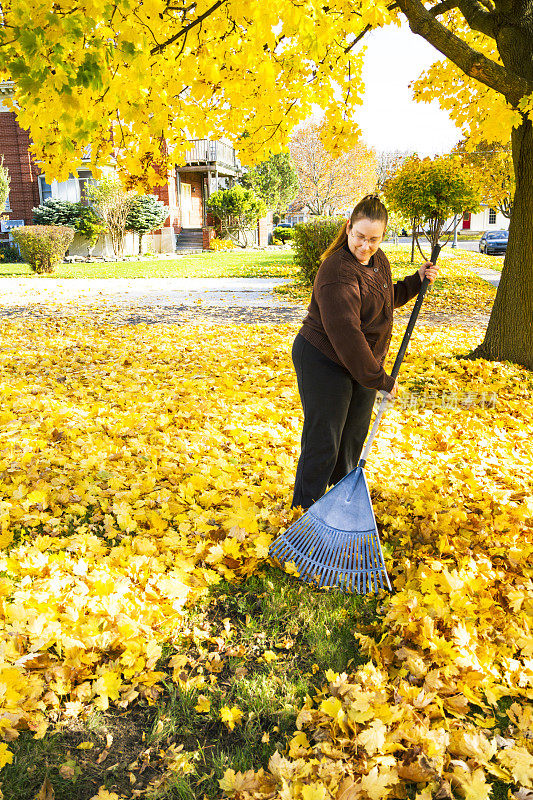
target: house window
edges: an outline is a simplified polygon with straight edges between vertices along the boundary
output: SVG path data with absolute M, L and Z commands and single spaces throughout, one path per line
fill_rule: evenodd
M 492 225 L 496 224 L 496 213 L 495 209 L 491 208 L 489 210 L 488 225 Z
M 83 202 L 87 202 L 85 196 L 85 189 L 88 184 L 94 184 L 95 182 L 90 171 L 86 170 L 78 170 L 78 176 L 80 199 Z
M 40 175 L 38 179 L 39 185 L 40 202 L 43 203 L 48 199 L 52 197 L 52 189 L 51 185 L 47 184 L 45 180 L 45 175 Z
M 83 197 L 85 188 L 88 183 L 95 183 L 90 170 L 79 170 L 77 176 L 71 174 L 67 181 L 62 182 L 52 181 L 52 184 L 46 183 L 44 174 L 39 176 L 39 186 L 40 202 L 43 203 L 50 198 L 72 202 L 79 202 Z

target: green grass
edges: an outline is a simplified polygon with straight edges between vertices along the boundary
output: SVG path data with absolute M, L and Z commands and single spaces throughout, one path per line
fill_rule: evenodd
M 46 734 L 45 739 L 37 740 L 24 730 L 10 746 L 15 755 L 13 763 L 2 770 L 2 791 L 11 800 L 25 800 L 36 795 L 47 775 L 54 789 L 56 800 L 89 800 L 101 785 L 129 799 L 133 790 L 143 789 L 148 800 L 218 798 L 221 794 L 218 782 L 228 767 L 240 772 L 266 766 L 275 749 L 282 749 L 295 730 L 296 716 L 307 695 L 313 696 L 325 682 L 325 670 L 341 672 L 362 661 L 353 635 L 376 619 L 376 598 L 319 592 L 271 567 L 237 585 L 222 583 L 212 589 L 209 598 L 192 610 L 191 625 L 209 632 L 211 638 L 189 637 L 176 652 L 167 646 L 158 668 L 167 673 L 161 695 L 155 703 L 137 702 L 126 710 L 110 709 Z M 198 674 L 202 668 L 209 681 L 208 656 L 224 639 L 223 666 L 212 685 L 197 689 L 173 683 L 170 661 L 175 652 L 187 653 Z M 194 755 L 194 771 L 189 775 L 167 775 L 160 787 L 156 785 L 164 773 L 164 753 L 173 744 Z M 243 712 L 242 722 L 230 731 L 219 717 L 222 706 L 238 706 Z M 195 709 L 200 692 L 211 700 L 211 713 L 200 713 Z M 114 736 L 106 759 L 97 763 L 106 745 L 106 735 Z M 269 664 L 262 659 L 262 654 L 271 649 L 278 657 Z M 74 777 L 63 777 L 59 769 L 66 764 L 74 771 Z M 241 656 L 225 655 L 224 648 L 240 648 Z M 77 749 L 80 742 L 94 742 L 91 749 Z
M 207 251 L 196 254 L 190 254 L 170 259 L 149 258 L 139 261 L 107 262 L 61 264 L 56 267 L 51 277 L 58 278 L 134 278 L 171 277 L 178 278 L 193 277 L 220 278 L 237 277 L 241 278 L 264 277 L 294 277 L 297 271 L 292 264 L 292 251 L 278 251 L 258 250 L 256 251 L 238 251 L 215 253 Z M 48 276 L 36 276 L 27 264 L 5 264 L 0 262 L 0 277 L 16 276 L 33 277 L 37 280 L 46 280 Z

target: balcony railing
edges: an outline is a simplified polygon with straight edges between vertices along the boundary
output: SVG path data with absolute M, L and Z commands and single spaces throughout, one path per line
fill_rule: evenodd
M 241 165 L 232 146 L 220 141 L 213 141 L 206 139 L 191 140 L 192 148 L 186 152 L 186 164 L 217 163 L 222 166 L 229 167 L 237 171 L 241 169 Z

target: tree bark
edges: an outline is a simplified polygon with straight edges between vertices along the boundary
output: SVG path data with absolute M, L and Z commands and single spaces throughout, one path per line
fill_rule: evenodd
M 502 361 L 507 360 L 533 370 L 533 126 L 528 118 L 512 132 L 512 148 L 516 182 L 516 187 L 509 230 L 509 239 L 499 286 L 483 342 L 470 356 Z

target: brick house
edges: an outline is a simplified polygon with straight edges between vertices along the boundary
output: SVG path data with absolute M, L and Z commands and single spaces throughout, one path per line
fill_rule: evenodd
M 187 152 L 185 165 L 170 169 L 164 185 L 155 187 L 151 192 L 167 205 L 170 213 L 161 229 L 143 237 L 144 248 L 163 253 L 170 253 L 178 250 L 207 248 L 215 232 L 215 222 L 205 207 L 211 192 L 234 185 L 243 172 L 233 147 L 224 141 L 191 140 L 191 149 Z M 4 216 L 8 215 L 10 219 L 0 222 L 0 240 L 8 240 L 10 227 L 33 222 L 32 209 L 50 197 L 77 202 L 82 198 L 84 185 L 93 180 L 90 169 L 80 168 L 64 182 L 53 181 L 48 185 L 45 176 L 31 158 L 29 134 L 18 125 L 15 113 L 8 110 L 1 100 L 13 93 L 13 81 L 0 82 L 0 152 L 10 176 L 10 192 Z M 272 212 L 258 222 L 254 238 L 261 247 L 268 244 L 272 230 Z M 110 236 L 101 237 L 93 251 L 94 255 L 113 256 Z M 88 249 L 85 241 L 77 234 L 68 252 L 73 255 L 85 255 Z M 137 253 L 138 245 L 134 234 L 128 233 L 123 253 Z

